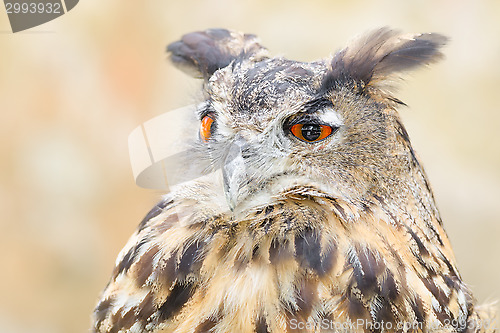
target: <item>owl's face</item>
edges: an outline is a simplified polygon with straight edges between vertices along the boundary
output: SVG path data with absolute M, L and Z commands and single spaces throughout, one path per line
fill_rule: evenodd
M 394 50 L 385 44 L 396 44 L 400 48 L 407 43 L 389 31 L 381 30 L 377 49 L 359 50 L 355 52 L 347 48 L 330 59 L 308 63 L 268 57 L 253 36 L 217 33 L 211 36 L 209 32 L 196 37 L 214 42 L 211 55 L 194 54 L 194 49 L 185 50 L 186 44 L 174 44 L 169 49 L 173 54 L 174 63 L 184 65 L 195 64 L 205 79 L 204 88 L 206 99 L 198 108 L 200 133 L 198 149 L 211 165 L 222 169 L 224 191 L 230 208 L 256 206 L 295 192 L 308 192 L 355 201 L 361 200 L 369 192 L 386 191 L 389 184 L 409 163 L 405 156 L 412 153 L 409 143 L 398 141 L 395 134 L 406 134 L 393 107 L 399 102 L 384 91 L 382 87 L 373 83 L 393 66 L 397 67 L 402 64 L 382 63 Z M 423 60 L 414 55 L 414 61 L 430 61 L 440 53 L 435 48 L 439 41 L 429 44 L 429 38 L 425 38 L 426 47 L 432 47 L 432 53 L 428 49 Z M 227 45 L 231 40 L 233 49 L 221 51 L 216 45 Z M 203 64 L 208 59 L 216 59 L 221 58 L 221 63 Z M 243 45 L 235 44 L 236 36 Z M 238 56 L 228 56 L 233 50 Z M 188 56 L 180 51 L 193 53 Z M 373 58 L 380 57 L 377 63 Z M 416 65 L 410 62 L 407 67 Z M 414 43 L 419 39 L 410 39 Z
M 336 197 L 353 197 L 362 195 L 374 181 L 370 177 L 380 172 L 388 158 L 386 153 L 389 148 L 385 131 L 388 125 L 384 110 L 387 106 L 376 102 L 369 96 L 357 93 L 350 87 L 334 91 L 325 90 L 324 84 L 328 71 L 327 62 L 304 63 L 282 59 L 267 59 L 258 63 L 245 61 L 236 63 L 214 73 L 207 85 L 207 100 L 198 111 L 200 120 L 200 144 L 206 148 L 207 154 L 219 162 L 224 174 L 224 185 L 231 209 L 246 200 L 257 202 L 256 197 L 261 197 L 263 202 L 269 202 L 269 197 L 277 197 L 281 194 L 306 187 Z M 376 163 L 383 158 L 384 164 Z

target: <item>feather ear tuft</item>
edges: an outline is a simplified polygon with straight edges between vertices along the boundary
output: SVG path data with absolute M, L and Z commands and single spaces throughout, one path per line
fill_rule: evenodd
M 396 74 L 412 70 L 439 60 L 444 57 L 440 50 L 446 43 L 448 39 L 442 35 L 433 33 L 419 34 L 402 34 L 384 27 L 370 33 L 359 38 L 335 55 L 332 60 L 332 68 L 325 78 L 324 84 L 326 89 L 332 89 L 346 81 L 352 81 L 360 83 L 362 87 L 369 86 L 376 86 L 394 78 Z
M 211 77 L 216 70 L 223 68 L 227 66 L 236 59 L 259 59 L 267 57 L 267 50 L 259 44 L 258 38 L 254 35 L 231 31 L 224 29 L 211 29 L 203 31 L 195 32 L 184 35 L 179 41 L 169 44 L 166 51 L 170 53 L 170 59 L 177 67 L 193 77 L 200 78 L 207 80 Z

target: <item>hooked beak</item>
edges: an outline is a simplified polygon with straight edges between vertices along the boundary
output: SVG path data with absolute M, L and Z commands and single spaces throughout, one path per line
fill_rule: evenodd
M 231 211 L 234 211 L 235 207 L 237 206 L 241 188 L 244 185 L 247 178 L 247 172 L 242 152 L 247 144 L 246 140 L 239 135 L 230 146 L 227 152 L 222 169 L 223 183 L 226 200 Z

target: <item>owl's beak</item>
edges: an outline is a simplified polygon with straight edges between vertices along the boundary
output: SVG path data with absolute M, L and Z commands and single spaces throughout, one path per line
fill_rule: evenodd
M 229 207 L 232 212 L 235 208 L 237 206 L 241 187 L 247 177 L 247 172 L 242 152 L 247 143 L 245 139 L 239 136 L 233 142 L 230 146 L 227 152 L 222 169 L 224 190 L 226 199 Z

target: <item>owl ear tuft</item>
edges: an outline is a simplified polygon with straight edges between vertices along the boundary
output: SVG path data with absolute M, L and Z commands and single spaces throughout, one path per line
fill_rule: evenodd
M 331 61 L 332 68 L 325 78 L 324 83 L 324 88 L 330 90 L 347 81 L 354 81 L 362 86 L 382 86 L 389 80 L 393 79 L 395 75 L 435 62 L 444 57 L 440 50 L 446 43 L 448 38 L 442 35 L 434 33 L 416 34 L 403 34 L 385 27 L 367 34 L 356 40 L 335 55 Z
M 231 31 L 224 29 L 211 29 L 203 31 L 195 32 L 184 35 L 181 39 L 168 45 L 167 50 L 170 55 L 170 59 L 177 67 L 193 77 L 208 80 L 216 70 L 226 67 L 233 61 L 237 59 L 250 59 L 257 60 L 267 57 L 267 50 L 259 44 L 258 38 L 254 35 Z

